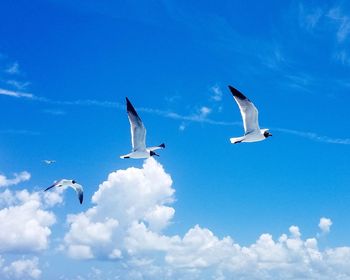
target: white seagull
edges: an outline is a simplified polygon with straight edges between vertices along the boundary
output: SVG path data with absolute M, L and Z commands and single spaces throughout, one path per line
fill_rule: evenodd
M 69 187 L 73 188 L 76 192 L 77 193 L 80 204 L 82 204 L 83 200 L 83 187 L 74 180 L 60 179 L 62 180 L 60 180 L 56 182 L 52 185 L 45 189 L 44 191 L 46 191 L 54 187 Z
M 152 156 L 160 156 L 154 152 L 156 150 L 166 148 L 164 143 L 157 146 L 151 147 L 146 147 L 146 130 L 144 125 L 142 121 L 138 115 L 135 109 L 127 97 L 126 96 L 126 101 L 128 118 L 130 123 L 131 135 L 132 148 L 132 152 L 128 154 L 120 156 L 120 158 L 132 158 L 137 159 L 144 158 L 148 158 Z
M 264 140 L 270 136 L 272 136 L 268 129 L 260 129 L 258 121 L 258 110 L 250 100 L 239 91 L 231 86 L 228 86 L 233 96 L 239 107 L 242 116 L 245 134 L 241 137 L 234 138 L 230 138 L 231 143 L 235 144 L 243 142 L 256 142 Z
M 57 160 L 43 160 L 43 162 L 49 165 L 57 162 L 55 161 Z

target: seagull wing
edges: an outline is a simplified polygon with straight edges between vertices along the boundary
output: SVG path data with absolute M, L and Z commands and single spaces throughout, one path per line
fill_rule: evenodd
M 75 184 L 68 185 L 75 190 L 78 196 L 78 198 L 81 205 L 83 201 L 83 187 L 79 184 L 75 183 Z
M 164 149 L 165 148 L 165 144 L 163 143 L 157 146 L 149 147 L 148 150 L 153 151 L 160 149 Z
M 239 91 L 231 86 L 229 86 L 229 88 L 233 96 L 239 107 L 242 116 L 245 133 L 246 134 L 248 134 L 256 131 L 260 131 L 259 125 L 258 122 L 258 111 L 257 109 L 251 101 Z
M 60 181 L 53 182 L 55 183 L 45 189 L 44 191 L 46 191 L 60 184 L 62 180 L 58 180 Z
M 141 119 L 138 115 L 135 109 L 127 97 L 126 99 L 127 107 L 127 111 L 130 124 L 131 132 L 132 150 L 134 151 L 147 149 L 146 148 L 145 140 L 146 136 L 146 130 Z

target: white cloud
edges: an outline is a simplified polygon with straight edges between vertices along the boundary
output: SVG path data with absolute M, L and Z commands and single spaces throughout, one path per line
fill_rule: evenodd
M 310 31 L 316 27 L 324 13 L 322 9 L 318 7 L 310 9 L 304 8 L 306 7 L 301 4 L 299 6 L 299 19 L 300 25 Z
M 174 201 L 174 191 L 170 177 L 159 163 L 151 158 L 145 161 L 142 168 L 130 168 L 111 173 L 106 181 L 101 184 L 91 200 L 95 204 L 86 211 L 76 215 L 70 215 L 67 220 L 70 227 L 65 237 L 64 246 L 68 255 L 74 258 L 85 259 L 115 259 L 119 279 L 284 279 L 350 279 L 350 247 L 343 247 L 320 250 L 316 236 L 303 239 L 299 227 L 294 225 L 289 228 L 289 233 L 280 235 L 276 240 L 270 233 L 264 233 L 251 245 L 243 246 L 236 242 L 230 236 L 219 238 L 210 230 L 197 225 L 187 231 L 184 236 L 164 234 L 164 230 L 173 218 L 175 211 L 169 204 Z M 323 231 L 329 230 L 330 222 L 321 218 Z
M 201 119 L 205 119 L 212 111 L 212 109 L 208 107 L 204 106 L 202 106 L 199 111 L 199 113 L 198 118 Z
M 1 266 L 0 269 L 0 274 L 1 274 L 7 279 L 36 279 L 40 278 L 42 272 L 41 271 L 38 267 L 38 260 L 37 258 L 33 258 L 31 259 L 21 259 L 14 261 L 11 263 L 5 266 Z
M 343 49 L 344 50 L 340 50 L 335 53 L 334 58 L 338 61 L 342 63 L 340 64 L 346 65 L 350 65 L 350 59 L 349 55 L 347 51 Z
M 52 207 L 58 204 L 62 204 L 63 202 L 63 197 L 62 195 L 65 190 L 65 188 L 54 188 L 49 191 L 45 192 L 42 193 L 42 197 L 43 203 L 45 207 Z
M 213 98 L 213 100 L 218 102 L 222 100 L 222 96 L 223 94 L 221 88 L 217 85 L 215 85 L 210 88 L 213 94 L 211 97 L 212 100 Z
M 314 141 L 327 143 L 332 144 L 350 145 L 350 138 L 334 138 L 326 136 L 319 135 L 315 133 L 311 132 L 298 131 L 296 130 L 280 128 L 273 128 L 274 131 L 278 131 L 284 133 L 295 135 L 297 136 L 306 138 Z
M 332 224 L 332 223 L 331 219 L 323 217 L 320 220 L 319 225 L 318 225 L 322 232 L 323 233 L 328 233 L 330 232 L 330 228 Z
M 65 115 L 66 113 L 65 111 L 58 109 L 46 109 L 42 112 L 49 114 L 58 116 L 61 115 Z
M 30 93 L 26 93 L 18 91 L 14 91 L 0 88 L 0 95 L 5 95 L 18 98 L 23 98 L 34 99 L 35 96 L 34 95 Z
M 340 43 L 344 42 L 347 38 L 350 32 L 350 19 L 348 16 L 344 15 L 340 7 L 330 9 L 327 15 L 328 17 L 338 24 L 337 37 L 338 42 Z
M 27 130 L 9 129 L 5 129 L 7 130 L 0 130 L 0 133 L 3 134 L 15 134 L 32 135 L 40 135 L 40 132 Z
M 181 123 L 179 127 L 180 132 L 181 131 L 183 131 L 187 128 L 186 127 L 185 123 Z
M 13 192 L 8 189 L 1 193 L 0 194 L 0 204 L 1 208 L 0 213 L 0 228 L 4 230 L 0 230 L 0 253 L 29 253 L 42 251 L 48 247 L 51 231 L 50 227 L 56 222 L 55 215 L 51 212 L 45 209 L 48 205 L 43 202 L 44 196 L 38 193 L 30 193 L 26 190 Z M 51 200 L 50 205 L 55 204 Z
M 108 175 L 107 181 L 103 182 L 93 196 L 91 201 L 96 205 L 82 213 L 75 215 L 70 215 L 67 220 L 70 226 L 69 232 L 65 235 L 65 242 L 69 255 L 76 258 L 87 258 L 104 256 L 110 258 L 121 257 L 121 251 L 123 248 L 123 240 L 130 228 L 139 223 L 144 222 L 154 231 L 159 232 L 166 227 L 174 213 L 174 209 L 165 205 L 173 201 L 173 195 L 174 191 L 171 187 L 172 182 L 170 176 L 164 172 L 162 166 L 153 159 L 148 159 L 144 164 L 142 169 L 132 168 L 125 170 L 119 170 Z
M 5 71 L 10 74 L 18 74 L 20 73 L 19 69 L 19 65 L 18 62 L 15 62 L 9 66 Z
M 22 172 L 18 174 L 16 173 L 14 174 L 14 178 L 10 179 L 5 176 L 0 174 L 0 187 L 7 187 L 12 185 L 16 185 L 22 182 L 27 181 L 30 179 L 31 175 L 29 172 L 25 171 Z
M 23 90 L 27 88 L 27 86 L 31 83 L 27 82 L 22 82 L 15 80 L 8 80 L 5 82 L 9 85 L 14 87 L 19 90 Z

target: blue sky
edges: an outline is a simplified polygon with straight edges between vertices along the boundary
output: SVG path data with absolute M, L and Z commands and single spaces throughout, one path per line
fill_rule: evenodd
M 279 265 L 268 267 L 258 261 L 252 266 L 263 267 L 266 279 L 277 277 L 296 279 L 335 277 L 340 273 L 350 280 L 350 271 L 344 267 L 350 259 L 349 224 L 349 174 L 350 137 L 349 133 L 350 7 L 345 1 L 177 1 L 169 0 L 135 1 L 26 1 L 1 1 L 0 50 L 0 147 L 1 223 L 5 233 L 0 239 L 1 243 L 13 245 L 0 248 L 0 254 L 5 263 L 0 268 L 1 275 L 8 278 L 121 279 L 203 279 L 202 272 L 210 279 L 229 279 L 230 275 L 239 275 L 244 279 L 262 278 L 259 273 L 226 261 L 227 236 L 261 260 L 268 257 L 258 249 L 261 234 L 270 234 L 288 257 L 292 249 L 286 245 L 291 240 L 302 244 L 298 256 L 309 253 L 308 238 L 317 241 L 317 252 L 324 260 L 311 267 L 316 274 L 289 268 L 287 272 Z M 265 141 L 251 144 L 231 145 L 228 138 L 243 134 L 239 110 L 227 88 L 230 83 L 243 92 L 258 106 L 261 128 L 269 128 L 274 136 Z M 120 160 L 119 156 L 130 151 L 129 125 L 125 110 L 126 95 L 136 107 L 147 128 L 148 145 L 166 144 L 166 148 L 155 161 Z M 73 192 L 54 192 L 50 198 L 40 191 L 58 178 L 73 178 L 84 185 L 85 201 L 80 206 Z M 19 236 L 26 236 L 27 227 L 8 222 L 23 214 L 22 224 L 30 220 L 26 206 L 31 208 L 42 238 L 41 243 L 33 237 L 24 242 L 6 240 L 12 229 Z M 139 205 L 141 210 L 131 218 L 125 208 L 113 208 L 101 184 L 108 181 L 117 194 L 135 198 L 128 200 L 128 206 Z M 147 234 L 164 241 L 166 245 L 160 249 L 146 238 L 147 249 L 138 247 L 130 232 L 143 232 L 135 226 L 146 226 Z M 184 237 L 209 234 L 213 251 L 201 251 Z M 78 241 L 74 229 L 84 232 L 87 227 L 80 219 L 102 227 Z M 151 186 L 120 174 L 135 172 L 145 172 Z M 149 198 L 132 193 L 136 185 L 141 191 L 149 187 L 153 196 Z M 118 248 L 121 255 L 111 260 L 106 245 Z M 223 256 L 223 259 L 197 260 L 201 254 Z M 48 166 L 42 163 L 42 159 L 55 159 L 58 163 Z M 105 241 L 95 239 L 101 232 L 110 232 Z M 290 230 L 288 242 L 278 238 Z M 101 193 L 101 199 L 91 200 L 96 191 Z M 119 230 L 125 218 L 127 231 Z M 90 214 L 94 206 L 100 209 L 97 214 Z M 64 267 L 73 262 L 74 266 L 67 272 Z M 185 255 L 193 256 L 192 260 L 182 260 Z M 344 262 L 336 261 L 340 253 Z M 152 262 L 152 275 L 147 262 Z M 115 224 L 106 222 L 111 216 Z M 152 185 L 161 185 L 162 192 Z M 171 175 L 172 185 L 166 180 Z

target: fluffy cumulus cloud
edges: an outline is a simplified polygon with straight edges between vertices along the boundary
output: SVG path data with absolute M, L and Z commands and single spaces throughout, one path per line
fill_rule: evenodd
M 184 236 L 164 234 L 164 230 L 170 223 L 176 211 L 170 206 L 174 199 L 174 191 L 171 178 L 159 163 L 152 158 L 145 161 L 142 168 L 130 168 L 111 173 L 92 197 L 93 206 L 83 213 L 68 216 L 69 229 L 64 238 L 64 247 L 69 256 L 79 259 L 115 260 L 115 272 L 120 279 L 332 279 L 350 279 L 350 247 L 343 247 L 321 250 L 319 246 L 317 237 L 302 238 L 302 233 L 297 226 L 292 225 L 287 233 L 275 238 L 270 234 L 264 233 L 250 246 L 242 246 L 229 237 L 218 238 L 211 230 L 197 225 L 187 231 Z M 323 218 L 320 223 L 321 230 L 329 231 L 331 220 Z
M 49 199 L 49 204 L 46 203 L 45 196 L 38 193 L 37 192 L 31 193 L 25 190 L 14 192 L 7 189 L 0 194 L 0 228 L 4 230 L 0 230 L 0 253 L 29 253 L 42 251 L 48 247 L 49 239 L 51 232 L 50 227 L 55 223 L 56 219 L 53 213 L 46 209 L 49 205 L 53 205 L 61 201 L 57 197 Z
M 38 267 L 38 260 L 36 257 L 32 258 L 24 259 L 24 258 L 16 260 L 8 264 L 6 264 L 4 259 L 0 257 L 0 276 L 2 276 L 2 279 L 36 279 L 40 278 L 42 272 L 41 271 Z
M 320 219 L 319 226 L 320 230 L 321 228 L 322 233 L 326 233 L 330 232 L 330 228 L 332 224 L 332 223 L 331 219 L 323 217 Z
M 18 174 L 16 172 L 13 177 L 14 178 L 8 178 L 4 175 L 0 174 L 0 187 L 7 187 L 12 185 L 16 185 L 22 182 L 26 181 L 30 179 L 31 175 L 29 172 L 25 171 L 22 172 Z
M 65 238 L 65 242 L 69 255 L 75 258 L 79 258 L 88 259 L 96 257 L 105 257 L 111 259 L 115 259 L 122 258 L 122 252 L 125 248 L 124 240 L 130 230 L 137 225 L 145 225 L 149 229 L 155 232 L 161 232 L 167 225 L 174 214 L 174 209 L 166 205 L 173 201 L 173 197 L 174 189 L 171 188 L 172 181 L 169 175 L 165 173 L 161 165 L 151 158 L 145 162 L 142 169 L 132 168 L 125 170 L 119 170 L 108 175 L 107 181 L 103 182 L 93 196 L 91 201 L 96 205 L 85 212 L 77 215 L 70 215 L 67 220 L 70 225 L 70 229 Z
M 37 279 L 41 277 L 41 271 L 39 268 L 39 259 L 33 256 L 45 251 L 49 246 L 49 238 L 51 235 L 51 227 L 56 221 L 56 216 L 48 209 L 51 207 L 62 202 L 61 190 L 55 190 L 50 194 L 35 192 L 30 192 L 26 189 L 19 191 L 13 191 L 6 189 L 0 193 L 0 254 L 0 279 Z M 16 184 L 18 182 L 29 179 L 29 173 L 24 172 L 14 177 L 14 179 L 5 179 L 1 182 L 6 182 L 6 185 Z M 16 255 L 21 255 L 20 259 L 16 259 Z

